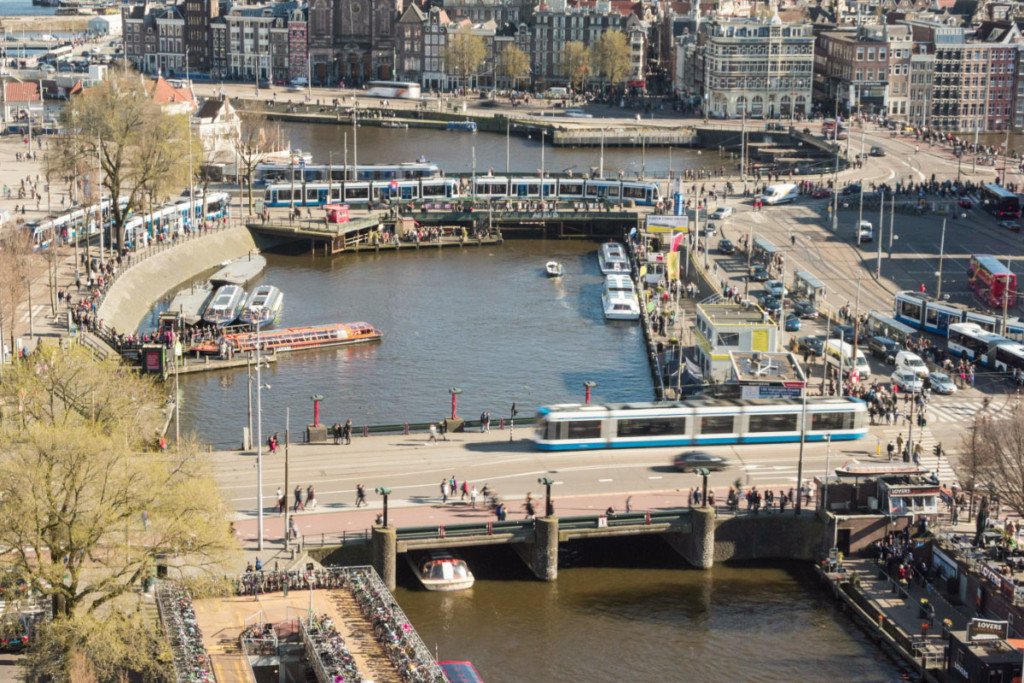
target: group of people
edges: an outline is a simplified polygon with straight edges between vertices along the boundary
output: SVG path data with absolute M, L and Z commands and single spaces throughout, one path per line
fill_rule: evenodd
M 459 502 L 465 501 L 468 496 L 472 508 L 476 508 L 476 504 L 478 495 L 478 490 L 474 485 L 470 485 L 468 481 L 464 480 L 460 484 L 454 474 L 449 477 L 441 480 L 440 487 L 440 493 L 442 504 L 447 504 L 449 499 L 455 500 L 455 496 L 459 493 Z
M 353 427 L 351 419 L 347 419 L 343 426 L 342 424 L 336 423 L 331 427 L 331 433 L 333 437 L 335 445 L 350 445 L 352 440 L 352 431 Z
M 317 502 L 314 486 L 310 485 L 306 488 L 304 493 L 302 486 L 297 484 L 293 492 L 292 512 L 309 511 L 316 510 Z M 277 512 L 283 515 L 288 505 L 287 498 L 280 487 L 276 490 L 277 500 Z

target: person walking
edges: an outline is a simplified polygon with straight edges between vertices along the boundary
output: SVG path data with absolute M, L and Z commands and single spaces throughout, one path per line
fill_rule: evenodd
M 481 413 L 480 420 L 480 432 L 483 433 L 486 431 L 486 419 L 487 413 L 485 411 Z
M 469 494 L 469 487 L 468 482 L 464 480 L 462 483 L 461 488 L 460 502 L 464 500 Z
M 887 449 L 888 459 L 891 462 L 893 458 L 895 447 L 893 440 L 890 439 L 887 445 Z
M 343 429 L 343 442 L 346 446 L 351 444 L 352 430 L 352 423 L 351 419 L 347 419 Z
M 470 491 L 470 495 L 471 507 L 475 509 L 478 493 L 478 492 L 474 484 Z
M 294 493 L 294 512 L 303 511 L 305 510 L 305 506 L 303 502 L 303 492 L 300 484 L 295 486 Z
M 437 428 L 435 424 L 431 423 L 428 429 L 429 433 L 428 438 L 428 443 L 431 444 L 436 445 L 437 441 Z
M 340 445 L 342 438 L 342 431 L 343 429 L 340 423 L 335 423 L 331 428 L 333 439 L 335 445 Z
M 306 492 L 306 505 L 311 511 L 316 509 L 317 502 L 315 496 L 315 491 L 313 485 L 308 485 Z
M 448 498 L 448 489 L 449 483 L 447 479 L 442 479 L 440 486 L 440 491 L 442 499 L 442 503 L 446 505 Z
M 289 527 L 288 531 L 289 535 L 292 540 L 297 540 L 299 536 L 299 533 L 296 526 L 294 517 L 289 518 Z
M 366 494 L 364 485 L 361 483 L 357 484 L 356 497 L 356 506 L 357 508 L 363 505 L 366 505 Z
M 282 491 L 279 486 L 276 491 L 277 501 L 277 511 L 279 514 L 283 514 L 285 509 L 286 503 L 285 498 Z

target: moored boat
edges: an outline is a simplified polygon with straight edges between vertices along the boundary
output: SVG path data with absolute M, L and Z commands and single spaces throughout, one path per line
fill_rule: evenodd
M 629 272 L 629 265 L 624 246 L 616 242 L 608 242 L 601 245 L 598 255 L 599 266 L 603 274 L 620 273 Z
M 246 256 L 227 262 L 222 263 L 222 268 L 210 277 L 210 281 L 214 286 L 231 285 L 245 286 L 259 275 L 266 268 L 266 259 L 262 254 L 253 253 Z
M 446 129 L 452 131 L 461 131 L 476 132 L 478 128 L 476 121 L 465 120 L 467 121 L 452 121 L 447 123 Z
M 552 260 L 552 261 L 547 262 L 545 267 L 547 276 L 551 278 L 560 277 L 564 274 L 564 267 L 562 263 L 557 261 Z
M 269 326 L 275 322 L 283 305 L 283 295 L 279 289 L 272 285 L 259 285 L 248 297 L 239 316 L 240 322 L 262 327 Z
M 407 561 L 421 583 L 426 590 L 435 591 L 455 591 L 468 589 L 473 586 L 475 579 L 464 561 L 445 550 L 410 551 L 407 555 Z
M 255 350 L 257 342 L 264 351 L 286 352 L 304 349 L 356 344 L 382 340 L 382 332 L 369 323 L 356 322 L 304 327 L 289 328 L 260 332 L 250 332 L 227 334 L 222 337 L 195 345 L 189 350 L 204 353 L 220 353 L 226 348 L 230 348 L 235 352 L 245 352 Z
M 402 129 L 407 129 L 409 124 L 405 122 L 395 121 L 383 121 L 380 125 L 385 128 Z
M 629 275 L 620 273 L 607 275 L 602 296 L 603 309 L 605 318 L 611 320 L 637 320 L 640 316 L 640 306 L 635 288 Z
M 224 285 L 216 290 L 212 299 L 203 313 L 203 321 L 218 326 L 228 325 L 236 320 L 245 301 L 246 291 L 237 285 Z
M 437 664 L 442 670 L 449 683 L 483 683 L 483 680 L 471 662 L 467 661 L 441 661 Z

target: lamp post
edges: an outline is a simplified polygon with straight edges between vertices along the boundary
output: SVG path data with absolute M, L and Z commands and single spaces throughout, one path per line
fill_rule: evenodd
M 708 486 L 708 477 L 710 474 L 710 469 L 699 467 L 695 468 L 694 472 L 702 477 L 702 507 L 708 507 L 708 498 L 707 494 Z
M 554 483 L 553 480 L 547 477 L 541 477 L 537 480 L 539 484 L 545 485 L 545 517 L 550 517 L 551 505 L 551 487 Z
M 317 394 L 310 397 L 313 402 L 314 411 L 313 418 L 313 427 L 319 427 L 320 425 L 319 418 L 320 420 L 320 403 L 325 398 L 321 395 Z
M 451 395 L 451 415 L 453 421 L 457 418 L 457 396 L 462 393 L 462 389 L 458 387 L 451 387 L 449 391 Z
M 591 390 L 598 385 L 593 381 L 588 380 L 583 383 L 585 387 L 585 403 L 589 405 L 591 401 Z
M 258 551 L 264 551 L 264 527 L 263 491 L 262 446 L 262 411 L 261 394 L 262 388 L 261 365 L 261 348 L 262 344 L 259 338 L 259 321 L 256 325 L 256 376 L 257 384 L 256 388 L 257 412 L 257 468 L 258 488 L 257 495 L 258 517 Z
M 388 498 L 391 492 L 391 489 L 384 487 L 376 487 L 375 492 L 383 497 L 383 522 L 382 527 L 387 528 L 388 526 Z
M 799 491 L 800 483 L 802 482 L 804 449 L 806 438 L 807 400 L 807 386 L 805 382 L 802 393 L 802 404 L 801 421 L 800 442 L 798 460 L 798 474 L 797 479 L 798 489 L 797 498 L 794 502 L 794 511 L 797 516 L 801 511 L 801 497 Z

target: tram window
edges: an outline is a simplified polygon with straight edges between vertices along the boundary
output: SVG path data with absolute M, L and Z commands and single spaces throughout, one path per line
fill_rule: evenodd
M 687 433 L 685 417 L 672 418 L 630 419 L 618 419 L 617 432 L 618 437 L 637 437 Z
M 567 438 L 571 440 L 576 439 L 597 439 L 601 437 L 601 420 L 576 420 L 567 422 L 568 429 Z
M 444 196 L 445 192 L 444 193 L 445 188 L 443 184 L 437 185 L 424 185 L 422 189 L 423 197 L 429 197 Z
M 362 187 L 346 187 L 346 199 L 367 199 L 368 197 L 369 188 L 364 186 Z
M 811 415 L 811 431 L 822 431 L 843 430 L 853 428 L 854 413 L 850 412 L 830 412 L 824 413 L 816 412 Z
M 718 333 L 718 346 L 739 346 L 739 333 Z
M 701 419 L 701 434 L 721 434 L 734 433 L 734 416 L 727 415 L 721 416 L 703 416 Z
M 306 201 L 316 201 L 318 198 L 318 191 L 315 189 L 311 189 L 306 191 Z
M 292 197 L 292 193 L 290 189 L 280 189 L 276 191 L 278 201 L 291 201 Z
M 560 189 L 561 195 L 568 197 L 575 197 L 582 196 L 583 192 L 583 187 L 582 183 L 574 183 L 563 181 L 560 184 Z
M 753 433 L 774 432 L 785 432 L 797 430 L 797 421 L 798 415 L 795 413 L 791 414 L 751 414 L 749 417 L 749 431 Z
M 901 315 L 904 317 L 916 320 L 921 320 L 921 305 L 907 301 L 900 301 L 901 311 Z
M 532 196 L 539 195 L 540 184 L 529 184 L 526 191 L 528 195 Z
M 626 185 L 627 186 L 623 186 L 623 198 L 642 199 L 646 198 L 646 188 Z
M 618 197 L 619 195 L 620 189 L 618 185 L 613 185 L 608 188 L 607 196 L 612 197 Z
M 597 186 L 593 184 L 588 184 L 586 188 L 586 195 L 589 197 L 593 197 L 604 196 L 602 190 L 606 189 L 602 186 Z

